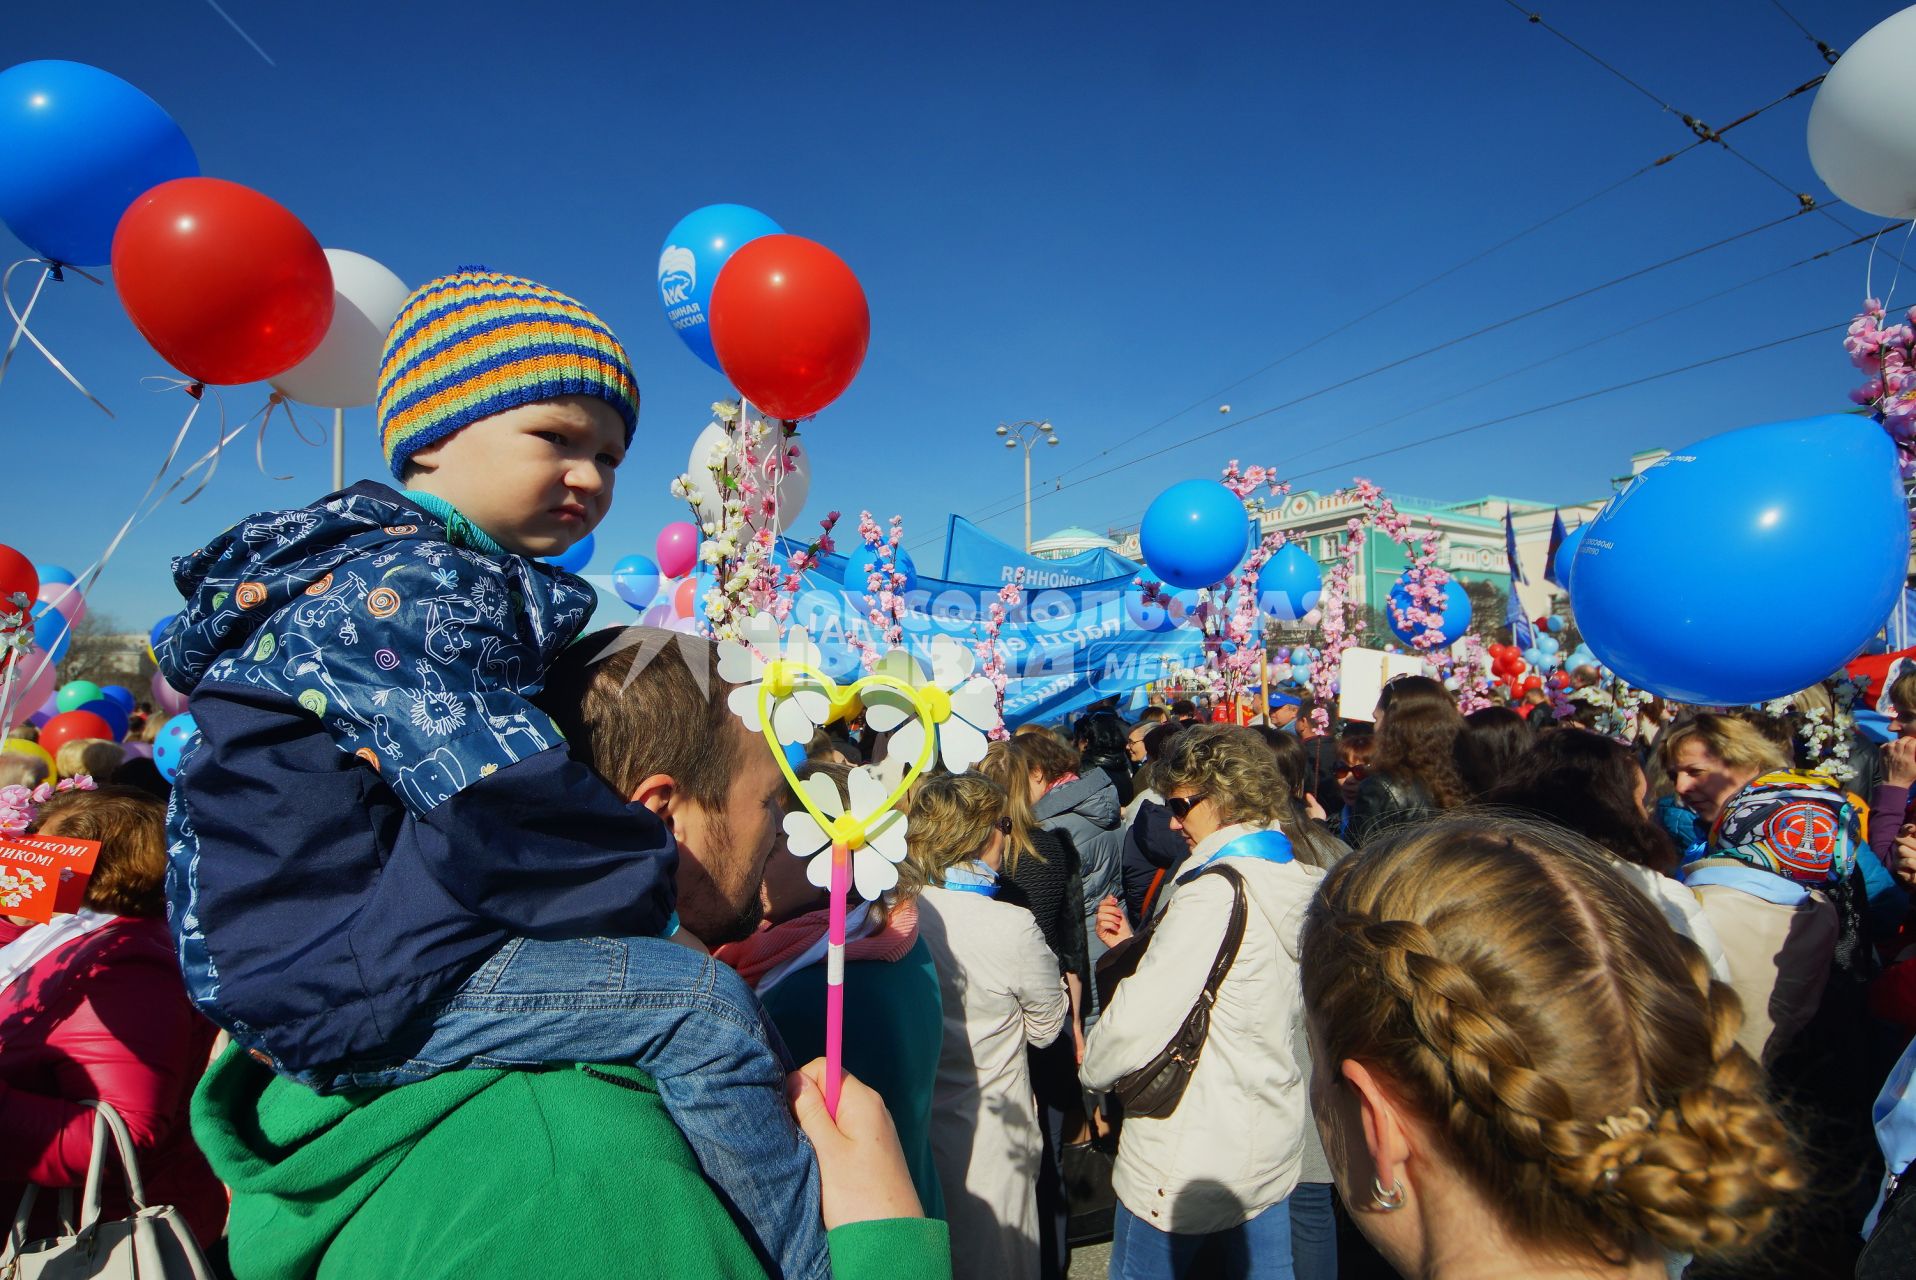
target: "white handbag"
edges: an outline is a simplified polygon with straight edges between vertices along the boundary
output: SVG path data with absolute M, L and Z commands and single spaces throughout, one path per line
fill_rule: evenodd
M 172 1206 L 147 1206 L 131 1137 L 121 1117 L 105 1102 L 86 1102 L 95 1112 L 93 1145 L 77 1228 L 64 1221 L 62 1234 L 30 1242 L 24 1240 L 36 1198 L 36 1187 L 28 1184 L 0 1256 L 0 1280 L 213 1280 L 211 1271 L 180 1212 Z M 123 1169 L 133 1212 L 128 1218 L 101 1221 L 102 1173 L 110 1135 Z

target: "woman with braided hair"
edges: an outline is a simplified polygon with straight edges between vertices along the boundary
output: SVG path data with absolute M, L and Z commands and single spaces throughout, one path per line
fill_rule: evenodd
M 1363 1232 L 1403 1277 L 1511 1275 L 1660 1279 L 1683 1254 L 1709 1260 L 1751 1255 L 1807 1181 L 1794 1141 L 1768 1098 L 1763 1073 L 1736 1040 L 1741 1006 L 1694 945 L 1671 930 L 1658 908 L 1614 871 L 1609 855 L 1569 831 L 1498 816 L 1460 812 L 1391 832 L 1332 870 L 1308 914 L 1303 935 L 1303 994 L 1313 1053 L 1312 1106 L 1342 1195 Z

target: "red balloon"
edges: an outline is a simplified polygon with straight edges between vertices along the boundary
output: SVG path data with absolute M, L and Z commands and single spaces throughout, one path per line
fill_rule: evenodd
M 1532 675 L 1524 679 L 1523 683 L 1523 687 L 1526 692 L 1535 689 L 1540 689 L 1544 687 L 1544 681 L 1540 676 Z
M 140 196 L 120 219 L 113 243 L 112 268 L 122 303 L 139 331 L 161 356 L 187 376 L 205 383 L 228 385 L 268 379 L 298 364 L 320 344 L 333 317 L 334 289 L 330 268 L 319 243 L 299 219 L 278 203 L 244 185 L 195 176 L 162 183 Z
M 98 738 L 110 741 L 116 740 L 112 726 L 102 717 L 92 712 L 77 710 L 55 715 L 42 726 L 38 741 L 47 752 L 57 758 L 61 746 L 73 740 Z
M 698 602 L 698 587 L 696 578 L 688 577 L 679 583 L 674 593 L 673 606 L 676 616 L 680 618 L 689 618 L 695 615 Z
M 724 372 L 745 398 L 775 418 L 795 420 L 815 415 L 843 393 L 860 369 L 869 343 L 870 319 L 864 292 L 852 270 L 828 248 L 801 237 L 782 234 L 759 237 L 738 249 L 722 269 L 713 288 L 709 321 L 713 345 Z
M 31 607 L 38 597 L 39 583 L 36 570 L 28 559 L 10 546 L 0 545 L 0 617 L 18 612 L 21 616 L 20 626 L 31 625 Z M 0 624 L 0 632 L 17 629 Z M 16 594 L 25 598 L 23 604 L 15 601 Z

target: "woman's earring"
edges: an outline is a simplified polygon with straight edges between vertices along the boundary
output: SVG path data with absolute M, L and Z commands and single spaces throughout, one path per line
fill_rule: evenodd
M 1379 1178 L 1374 1176 L 1371 1208 L 1377 1211 L 1388 1212 L 1401 1208 L 1405 1202 L 1405 1193 L 1401 1183 L 1394 1179 L 1390 1188 L 1386 1191 Z

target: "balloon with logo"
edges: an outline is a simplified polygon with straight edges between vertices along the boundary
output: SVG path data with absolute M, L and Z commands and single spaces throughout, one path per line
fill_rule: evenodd
M 543 562 L 570 573 L 582 573 L 589 563 L 595 550 L 595 542 L 593 534 L 588 534 L 578 542 L 559 555 L 540 557 Z
M 1190 480 L 1175 484 L 1158 495 L 1148 508 L 1140 528 L 1140 549 L 1147 566 L 1159 580 L 1181 588 L 1202 588 L 1217 583 L 1233 571 L 1249 549 L 1250 521 L 1242 501 L 1221 483 L 1210 480 Z
M 334 296 L 330 321 L 318 346 L 297 364 L 271 378 L 274 388 L 290 399 L 319 407 L 350 408 L 369 405 L 375 400 L 377 375 L 385 338 L 411 290 L 393 271 L 371 258 L 345 249 L 323 249 L 331 275 Z
M 1257 576 L 1256 587 L 1259 605 L 1269 617 L 1288 622 L 1297 621 L 1316 606 L 1323 587 L 1322 571 L 1315 559 L 1297 543 L 1285 543 L 1265 563 Z
M 138 196 L 121 220 L 113 240 L 112 268 L 122 304 L 144 338 L 169 363 L 196 382 L 225 385 L 264 380 L 288 370 L 314 352 L 326 334 L 333 315 L 334 286 L 326 254 L 301 220 L 277 202 L 239 183 L 191 176 L 164 183 Z
M 189 714 L 181 714 L 168 721 L 154 742 L 152 758 L 162 777 L 170 783 L 176 780 L 185 753 L 199 734 L 196 720 Z
M 97 67 L 61 59 L 23 62 L 0 71 L 0 220 L 41 257 L 75 266 L 98 266 L 109 261 L 115 228 L 130 204 L 142 193 L 159 184 L 199 173 L 196 155 L 180 127 L 157 102 L 131 84 Z
M 1433 629 L 1436 633 L 1434 648 L 1445 648 L 1462 638 L 1468 629 L 1472 618 L 1472 611 L 1468 594 L 1457 580 L 1453 578 L 1444 583 L 1441 625 Z M 1415 648 L 1414 637 L 1427 629 L 1421 626 L 1401 627 L 1397 620 L 1396 612 L 1410 609 L 1413 603 L 1409 591 L 1407 571 L 1393 583 L 1389 598 L 1394 609 L 1386 609 L 1386 619 L 1393 635 L 1406 645 Z
M 715 204 L 692 211 L 678 222 L 664 240 L 659 257 L 657 283 L 665 317 L 688 348 L 715 371 L 722 371 L 712 340 L 710 322 L 713 289 L 723 269 L 740 247 L 762 237 L 782 234 L 783 229 L 767 215 L 741 204 Z
M 1572 576 L 1583 537 L 1589 526 L 1581 525 L 1569 531 L 1560 545 L 1553 563 L 1556 582 L 1566 592 L 1571 591 Z
M 712 291 L 710 320 L 712 343 L 722 370 L 745 398 L 774 418 L 794 421 L 815 415 L 842 395 L 864 362 L 870 334 L 869 308 L 862 288 L 852 270 L 828 248 L 801 237 L 777 233 L 756 239 L 737 251 L 723 269 Z
M 655 545 L 656 560 L 662 573 L 668 578 L 679 578 L 691 572 L 698 559 L 701 539 L 698 528 L 689 522 L 681 521 L 666 525 L 659 535 Z
M 1882 21 L 1853 42 L 1824 78 L 1810 109 L 1807 131 L 1808 150 L 1815 171 L 1840 199 L 1866 212 L 1898 221 L 1916 216 L 1916 83 L 1909 70 L 1916 62 L 1916 11 L 1905 8 Z
M 168 684 L 162 674 L 156 672 L 151 679 L 150 688 L 156 708 L 163 714 L 169 716 L 176 716 L 186 712 L 189 704 L 188 695 L 181 693 Z
M 652 560 L 640 555 L 627 555 L 615 564 L 612 575 L 614 590 L 627 605 L 637 610 L 643 610 L 657 597 L 660 584 L 659 568 Z
M 1842 414 L 1738 429 L 1690 445 L 1639 474 L 1588 527 L 1574 571 L 1577 620 L 1591 651 L 1630 685 L 1677 701 L 1705 705 L 1743 705 L 1777 698 L 1819 682 L 1856 655 L 1878 631 L 1903 591 L 1910 537 L 1895 444 L 1882 427 L 1865 418 Z M 1724 643 L 1723 638 L 1781 634 L 1784 644 Z

